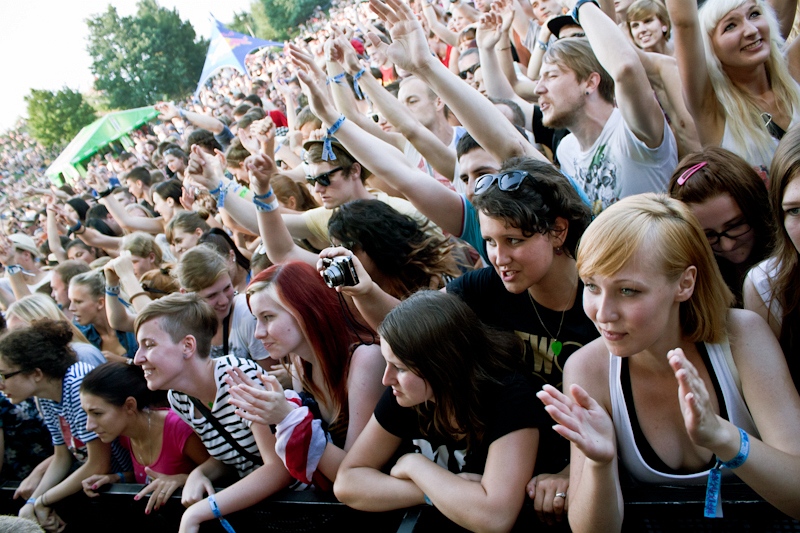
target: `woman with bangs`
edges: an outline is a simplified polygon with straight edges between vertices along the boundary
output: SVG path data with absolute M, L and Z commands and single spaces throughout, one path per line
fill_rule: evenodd
M 177 277 L 181 287 L 181 292 L 195 292 L 213 307 L 218 320 L 218 329 L 212 340 L 211 357 L 216 358 L 231 354 L 240 358 L 251 359 L 267 370 L 280 361 L 276 358 L 271 358 L 267 350 L 254 336 L 256 321 L 248 309 L 245 295 L 236 293 L 234 289 L 227 260 L 208 245 L 198 245 L 183 254 L 177 269 Z
M 671 32 L 671 22 L 665 6 L 661 0 L 638 0 L 628 7 L 626 14 L 626 21 L 629 32 L 636 46 L 647 52 L 656 53 L 672 56 L 674 55 L 674 45 L 670 42 Z
M 751 166 L 739 156 L 719 147 L 709 147 L 701 151 L 691 154 L 682 159 L 672 176 L 668 188 L 670 196 L 687 204 L 697 218 L 705 233 L 726 284 L 735 296 L 735 307 L 743 307 L 742 289 L 745 276 L 750 268 L 769 256 L 775 240 L 775 227 L 766 186 Z
M 799 48 L 796 41 L 785 50 L 781 29 L 787 34 L 794 16 L 794 9 L 788 10 L 779 21 L 772 7 L 764 0 L 709 0 L 698 10 L 695 0 L 666 0 L 674 34 L 675 56 L 677 60 L 687 108 L 693 117 L 703 146 L 719 146 L 740 155 L 765 178 L 778 142 L 786 131 L 800 119 L 800 89 L 797 84 Z
M 706 493 L 706 516 L 719 516 L 720 468 L 723 481 L 734 468 L 737 476 L 778 509 L 795 517 L 800 516 L 800 489 L 796 482 L 800 468 L 800 399 L 793 385 L 780 347 L 764 321 L 750 311 L 728 308 L 732 301 L 698 221 L 684 203 L 650 193 L 623 199 L 602 213 L 588 228 L 577 253 L 578 269 L 584 284 L 584 308 L 602 336 L 574 354 L 566 365 L 563 393 L 548 384 L 538 395 L 557 424 L 555 430 L 572 442 L 569 500 L 572 531 L 621 531 L 624 506 L 620 488 L 621 468 L 639 483 L 664 485 L 709 484 L 717 488 Z
M 304 263 L 291 262 L 273 266 L 258 274 L 249 285 L 247 292 L 249 306 L 257 321 L 255 335 L 274 358 L 287 361 L 292 367 L 292 391 L 285 392 L 275 377 L 260 373 L 258 383 L 236 370 L 229 372 L 231 403 L 237 407 L 237 414 L 269 431 L 267 426 L 276 425 L 276 451 L 294 478 L 305 483 L 313 483 L 324 490 L 329 490 L 343 458 L 367 423 L 384 389 L 380 380 L 385 366 L 378 344 L 363 344 L 349 326 L 336 292 L 327 287 L 313 267 Z

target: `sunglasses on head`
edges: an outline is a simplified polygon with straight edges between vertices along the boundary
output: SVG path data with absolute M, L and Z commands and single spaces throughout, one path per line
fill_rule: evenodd
M 460 72 L 459 75 L 462 79 L 466 79 L 469 73 L 474 75 L 475 71 L 481 66 L 480 63 L 476 63 L 476 64 Z
M 528 172 L 520 170 L 513 170 L 495 174 L 486 174 L 479 177 L 475 182 L 474 195 L 482 194 L 489 190 L 496 182 L 500 190 L 508 192 L 518 190 L 525 178 L 530 177 L 533 181 L 533 177 Z
M 331 176 L 335 173 L 344 169 L 340 166 L 318 175 L 314 177 L 308 176 L 307 175 L 306 179 L 313 187 L 318 183 L 322 186 L 327 187 L 331 185 Z

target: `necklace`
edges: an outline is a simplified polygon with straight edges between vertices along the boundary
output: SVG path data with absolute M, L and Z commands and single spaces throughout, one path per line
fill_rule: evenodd
M 526 291 L 528 295 L 539 322 L 545 330 L 549 337 L 553 339 L 552 343 L 550 344 L 550 348 L 554 356 L 558 357 L 562 350 L 563 344 L 558 338 L 560 334 L 567 308 L 563 310 L 557 334 L 553 336 L 546 327 L 539 314 L 535 301 L 528 290 Z
M 153 441 L 151 429 L 151 414 L 150 408 L 146 409 L 148 422 L 147 438 L 148 442 L 148 457 L 151 461 L 153 458 Z M 137 455 L 133 445 L 133 441 L 131 439 L 131 448 L 134 452 L 134 455 L 139 463 L 143 466 L 141 467 L 149 466 L 149 461 L 145 461 L 145 457 L 144 454 L 140 453 Z

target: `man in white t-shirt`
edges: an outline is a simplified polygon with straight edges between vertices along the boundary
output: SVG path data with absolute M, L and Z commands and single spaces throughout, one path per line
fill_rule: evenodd
M 558 145 L 557 156 L 563 172 L 572 177 L 588 196 L 595 215 L 621 198 L 639 193 L 665 191 L 670 176 L 677 164 L 677 149 L 675 140 L 648 80 L 646 73 L 635 51 L 617 26 L 598 6 L 594 0 L 578 0 L 573 15 L 584 29 L 587 39 L 567 38 L 552 43 L 545 54 L 537 90 L 544 123 L 547 127 L 569 129 L 571 133 Z

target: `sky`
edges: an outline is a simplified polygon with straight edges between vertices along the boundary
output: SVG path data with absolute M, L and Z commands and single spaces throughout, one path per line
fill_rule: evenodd
M 86 50 L 88 31 L 85 20 L 94 15 L 104 12 L 109 4 L 114 5 L 121 17 L 135 14 L 137 3 L 133 0 L 83 0 L 75 1 L 41 0 L 0 0 L 2 15 L 0 19 L 0 66 L 2 70 L 0 77 L 0 132 L 4 132 L 13 126 L 19 116 L 25 116 L 26 110 L 24 99 L 31 89 L 58 90 L 65 86 L 83 92 L 91 88 L 93 80 L 90 70 L 91 60 Z M 190 21 L 198 35 L 209 38 L 211 30 L 209 12 L 224 23 L 230 22 L 235 12 L 248 11 L 252 0 L 157 0 L 160 5 L 169 9 L 177 9 L 182 19 Z

